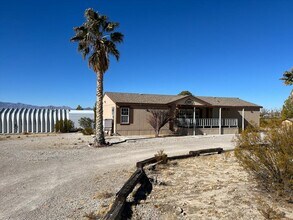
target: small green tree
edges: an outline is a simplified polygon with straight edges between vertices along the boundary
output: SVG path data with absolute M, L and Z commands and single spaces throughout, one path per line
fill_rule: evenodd
M 82 105 L 78 105 L 76 109 L 77 110 L 82 110 L 84 109 L 80 106 Z
M 282 110 L 281 115 L 283 120 L 289 118 L 293 118 L 293 89 L 289 97 L 285 100 Z
M 193 95 L 190 91 L 186 90 L 182 91 L 177 95 Z

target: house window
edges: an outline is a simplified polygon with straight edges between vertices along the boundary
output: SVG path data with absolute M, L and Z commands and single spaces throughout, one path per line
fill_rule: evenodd
M 121 124 L 129 124 L 129 108 L 123 107 L 121 109 Z

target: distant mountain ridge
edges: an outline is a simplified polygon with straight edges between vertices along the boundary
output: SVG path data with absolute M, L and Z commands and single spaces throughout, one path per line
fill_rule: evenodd
M 22 108 L 33 109 L 31 108 L 40 109 L 72 109 L 71 107 L 65 106 L 51 106 L 53 105 L 47 106 L 42 106 L 32 105 L 20 103 L 1 102 L 0 103 L 0 109 L 5 108 Z

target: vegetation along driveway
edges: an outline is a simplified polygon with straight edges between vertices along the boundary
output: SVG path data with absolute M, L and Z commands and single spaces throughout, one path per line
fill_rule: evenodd
M 96 149 L 88 147 L 88 143 L 92 141 L 92 137 L 76 133 L 71 134 L 29 135 L 0 135 L 0 219 L 81 219 L 85 214 L 98 209 L 103 206 L 96 195 L 101 192 L 117 192 L 134 170 L 137 161 L 154 155 L 157 151 L 162 149 L 169 155 L 175 155 L 186 153 L 191 150 L 206 148 L 222 147 L 226 149 L 234 148 L 233 135 L 173 137 L 164 138 L 132 140 L 105 148 Z M 115 143 L 123 138 L 112 137 L 108 140 Z

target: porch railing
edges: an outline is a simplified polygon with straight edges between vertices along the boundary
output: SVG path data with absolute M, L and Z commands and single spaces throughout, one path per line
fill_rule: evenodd
M 205 118 L 195 119 L 195 122 L 193 122 L 193 119 L 185 118 L 177 118 L 177 126 L 182 127 L 184 127 L 193 128 L 195 124 L 195 127 L 204 128 L 209 128 L 218 127 L 220 126 L 218 118 Z M 238 119 L 234 118 L 222 118 L 221 121 L 221 127 L 238 127 Z

